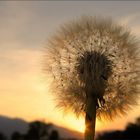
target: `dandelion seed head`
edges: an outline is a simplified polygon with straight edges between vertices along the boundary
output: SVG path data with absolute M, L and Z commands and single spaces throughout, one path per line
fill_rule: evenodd
M 136 100 L 140 92 L 140 85 L 139 87 L 140 79 L 139 80 L 140 74 L 139 70 L 140 66 L 139 61 L 139 50 L 138 43 L 128 30 L 121 26 L 114 23 L 112 20 L 108 19 L 92 17 L 83 17 L 75 21 L 70 22 L 61 27 L 59 31 L 50 39 L 46 48 L 45 55 L 45 72 L 50 83 L 50 89 L 55 95 L 57 99 L 58 107 L 61 107 L 66 110 L 70 109 L 78 116 L 83 115 L 85 111 L 86 103 L 87 96 L 94 97 L 98 99 L 97 113 L 97 117 L 100 119 L 104 118 L 109 119 L 117 115 L 121 115 L 126 113 L 131 106 L 136 104 Z

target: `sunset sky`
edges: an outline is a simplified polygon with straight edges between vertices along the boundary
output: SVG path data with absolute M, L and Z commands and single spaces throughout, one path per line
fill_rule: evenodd
M 117 22 L 124 25 L 127 25 L 138 38 L 140 37 L 140 1 L 130 2 L 120 2 L 106 1 L 102 2 L 90 1 L 86 2 L 82 1 L 76 1 L 78 2 L 70 1 L 66 2 L 62 1 L 39 1 L 41 2 L 33 1 L 0 1 L 0 115 L 2 115 L 14 118 L 21 118 L 27 121 L 40 120 L 48 122 L 52 122 L 58 125 L 82 132 L 84 131 L 84 118 L 77 119 L 70 111 L 66 116 L 62 111 L 55 108 L 55 103 L 52 95 L 48 92 L 44 75 L 41 70 L 42 69 L 43 55 L 43 49 L 46 43 L 48 37 L 54 33 L 58 28 L 61 24 L 74 18 L 78 17 L 82 15 L 96 15 L 107 16 L 111 17 Z M 127 116 L 119 118 L 112 122 L 103 122 L 97 121 L 96 130 L 119 129 L 123 129 L 128 122 L 133 121 L 136 117 L 140 116 L 140 105 L 133 108 L 133 110 L 129 111 Z

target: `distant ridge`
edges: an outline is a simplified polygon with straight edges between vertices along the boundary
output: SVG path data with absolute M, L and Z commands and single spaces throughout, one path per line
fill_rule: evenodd
M 6 136 L 8 137 L 6 138 L 10 138 L 11 134 L 16 131 L 20 132 L 22 134 L 26 133 L 28 131 L 29 125 L 28 127 L 28 122 L 25 121 L 21 119 L 17 118 L 12 118 L 4 116 L 0 116 L 0 132 L 1 132 Z M 74 138 L 81 139 L 83 138 L 83 134 L 79 132 L 67 129 L 67 128 L 62 127 L 52 124 L 52 128 L 50 129 L 54 129 L 58 131 L 60 135 L 60 137 L 65 138 Z
M 13 132 L 17 131 L 21 133 L 26 133 L 28 129 L 28 123 L 25 121 L 21 119 L 16 118 L 12 118 L 4 116 L 0 116 L 0 132 L 1 132 L 9 138 L 10 138 L 10 137 Z
M 56 129 L 59 133 L 62 138 L 72 138 L 83 139 L 84 136 L 83 133 L 77 132 L 79 131 L 70 130 L 66 128 L 55 125 L 54 126 L 53 124 L 52 129 Z

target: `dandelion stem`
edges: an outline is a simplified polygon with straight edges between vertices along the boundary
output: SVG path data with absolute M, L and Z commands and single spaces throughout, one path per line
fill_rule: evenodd
M 86 125 L 85 132 L 85 140 L 94 140 L 95 136 L 95 131 L 96 117 L 96 107 L 97 99 L 89 98 L 87 100 L 86 112 L 85 121 L 85 127 Z

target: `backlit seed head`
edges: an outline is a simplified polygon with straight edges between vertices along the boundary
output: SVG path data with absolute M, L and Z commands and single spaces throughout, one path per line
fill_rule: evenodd
M 103 117 L 109 119 L 117 115 L 125 114 L 131 106 L 136 104 L 136 100 L 140 92 L 140 87 L 139 85 L 140 81 L 139 76 L 140 78 L 139 50 L 138 43 L 134 37 L 124 27 L 117 25 L 109 19 L 100 18 L 92 17 L 83 17 L 75 21 L 70 22 L 61 27 L 60 29 L 48 42 L 45 53 L 45 63 L 44 67 L 50 87 L 51 91 L 56 94 L 58 106 L 67 109 L 71 109 L 78 116 L 85 113 L 86 101 L 87 97 L 97 98 L 97 117 L 102 119 Z

